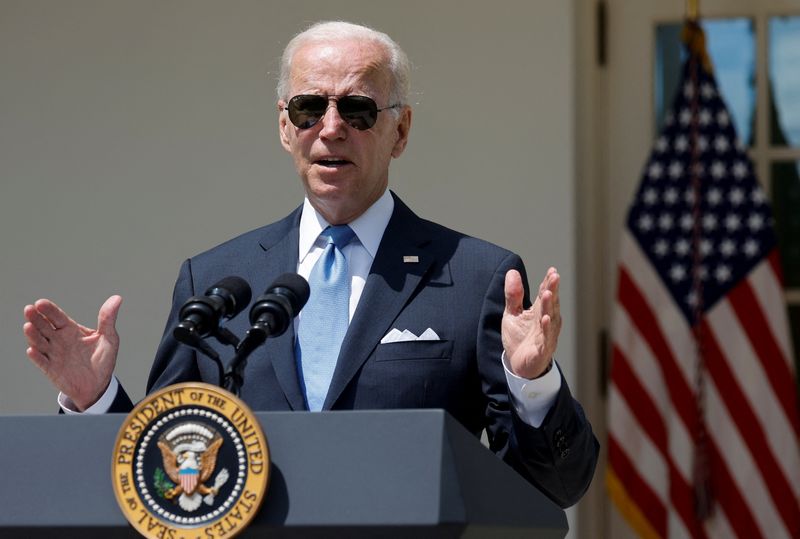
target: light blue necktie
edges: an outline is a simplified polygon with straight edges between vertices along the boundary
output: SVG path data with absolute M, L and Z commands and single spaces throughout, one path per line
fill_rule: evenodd
M 310 297 L 304 308 L 299 322 L 296 349 L 298 369 L 308 405 L 310 411 L 320 411 L 327 394 L 340 350 L 349 322 L 350 279 L 348 273 L 348 264 L 342 250 L 356 235 L 348 225 L 327 227 L 319 236 L 326 237 L 328 242 L 321 256 L 312 269 L 309 277 Z

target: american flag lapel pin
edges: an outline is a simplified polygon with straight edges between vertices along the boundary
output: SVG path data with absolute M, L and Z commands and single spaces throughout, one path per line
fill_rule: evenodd
M 419 261 L 419 257 L 415 255 L 404 255 L 403 258 L 403 262 L 406 263 L 418 263 Z

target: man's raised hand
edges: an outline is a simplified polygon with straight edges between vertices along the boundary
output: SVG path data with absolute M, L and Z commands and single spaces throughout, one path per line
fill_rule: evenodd
M 52 301 L 45 299 L 38 300 L 32 305 L 25 306 L 24 311 L 25 322 L 23 330 L 28 343 L 27 355 L 45 374 L 63 395 L 67 395 L 81 412 L 96 402 L 103 394 L 111 380 L 119 348 L 119 338 L 115 326 L 117 316 L 122 300 L 121 296 L 115 295 L 108 298 L 99 310 L 96 330 L 86 327 L 74 321 Z
M 505 279 L 505 308 L 502 321 L 502 340 L 509 367 L 517 375 L 524 378 L 532 379 L 542 375 L 547 369 L 555 353 L 561 322 L 559 299 L 558 293 L 560 277 L 556 269 L 551 267 L 541 283 L 532 305 L 529 309 L 523 309 L 523 299 L 524 291 L 521 276 L 516 270 L 508 270 Z

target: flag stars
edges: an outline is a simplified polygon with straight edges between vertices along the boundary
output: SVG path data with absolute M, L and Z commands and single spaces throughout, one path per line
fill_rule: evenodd
M 651 179 L 656 180 L 660 179 L 663 174 L 663 166 L 658 162 L 653 162 L 648 169 L 648 175 Z
M 760 247 L 758 242 L 752 238 L 748 238 L 743 245 L 743 250 L 745 254 L 748 258 L 752 258 L 756 256 L 760 251 Z
M 697 139 L 697 145 L 698 149 L 701 153 L 706 151 L 708 148 L 708 140 L 706 136 L 700 135 Z
M 665 204 L 669 205 L 673 205 L 677 202 L 679 198 L 679 194 L 678 190 L 673 187 L 669 187 L 671 188 L 666 189 L 664 193 L 664 200 Z
M 720 204 L 723 198 L 722 193 L 719 189 L 715 188 L 711 188 L 708 192 L 706 196 L 706 200 L 712 207 Z
M 741 180 L 746 177 L 748 172 L 747 167 L 745 163 L 741 161 L 737 161 L 733 166 L 732 171 L 734 176 L 737 180 Z
M 662 231 L 667 232 L 673 228 L 674 222 L 673 216 L 669 213 L 664 213 L 659 217 L 658 224 L 659 227 Z
M 699 248 L 702 257 L 704 258 L 709 256 L 713 251 L 713 242 L 706 238 L 705 238 L 700 241 Z
M 691 291 L 685 298 L 685 303 L 686 301 L 687 306 L 693 309 L 697 307 L 699 303 L 698 295 L 695 291 Z
M 728 113 L 724 110 L 720 110 L 717 114 L 717 118 L 716 119 L 719 126 L 723 127 L 727 127 L 730 122 L 730 118 Z
M 714 272 L 714 277 L 718 283 L 723 283 L 729 281 L 731 278 L 731 270 L 728 266 L 724 264 L 719 264 L 716 268 Z
M 724 177 L 726 173 L 726 169 L 724 163 L 718 160 L 715 160 L 712 165 L 710 170 L 711 175 L 714 179 L 718 180 Z
M 703 83 L 701 86 L 701 94 L 704 99 L 709 100 L 715 97 L 716 93 L 714 88 L 711 84 L 707 83 Z
M 679 114 L 679 123 L 683 126 L 687 126 L 691 123 L 692 115 L 690 109 L 686 108 L 682 108 Z
M 764 204 L 766 200 L 765 194 L 764 194 L 763 190 L 757 187 L 751 192 L 751 199 L 754 204 L 758 206 Z
M 654 188 L 650 187 L 645 190 L 642 196 L 642 199 L 645 204 L 651 206 L 658 202 L 658 191 Z
M 719 250 L 723 257 L 728 258 L 732 257 L 736 252 L 736 243 L 729 238 L 725 238 L 720 244 Z
M 690 188 L 685 190 L 684 197 L 684 201 L 686 205 L 692 206 L 693 205 L 695 201 L 695 197 L 694 190 Z
M 729 198 L 730 203 L 734 206 L 738 206 L 742 204 L 745 199 L 745 195 L 743 190 L 739 188 L 735 188 L 730 191 Z
M 661 238 L 655 243 L 653 247 L 653 251 L 658 258 L 663 258 L 668 253 L 669 249 L 669 244 L 665 239 Z
M 640 231 L 644 233 L 648 232 L 652 230 L 654 225 L 652 217 L 648 214 L 645 213 L 640 216 L 637 222 L 637 225 Z
M 739 229 L 741 225 L 741 220 L 740 216 L 734 213 L 729 213 L 725 219 L 725 227 L 728 232 L 732 233 Z
M 674 147 L 676 152 L 681 153 L 685 152 L 688 149 L 689 145 L 687 137 L 684 135 L 679 135 L 675 140 Z
M 709 232 L 714 231 L 717 227 L 718 223 L 717 218 L 714 214 L 707 214 L 703 216 L 702 223 L 703 229 Z
M 694 95 L 694 88 L 691 82 L 686 82 L 684 85 L 683 90 L 683 94 L 686 99 L 691 99 Z
M 669 169 L 669 176 L 673 179 L 678 179 L 682 176 L 684 168 L 680 161 L 675 160 L 670 164 Z
M 675 253 L 680 257 L 684 257 L 688 255 L 691 249 L 691 245 L 686 239 L 682 238 L 675 243 L 674 248 Z
M 694 223 L 694 219 L 691 214 L 687 213 L 681 214 L 680 221 L 679 221 L 681 229 L 687 232 L 692 230 Z
M 706 108 L 704 108 L 700 111 L 698 121 L 701 126 L 708 126 L 712 119 L 711 112 Z
M 747 226 L 753 233 L 757 233 L 763 229 L 765 224 L 763 215 L 759 213 L 751 213 L 749 217 L 748 216 Z
M 673 264 L 669 271 L 669 275 L 673 282 L 677 283 L 682 281 L 686 279 L 687 275 L 686 269 L 683 265 L 679 264 Z
M 715 138 L 714 143 L 715 150 L 719 153 L 724 153 L 730 148 L 730 144 L 727 138 L 722 135 L 720 135 Z
M 655 144 L 655 148 L 658 153 L 663 153 L 667 150 L 669 146 L 668 141 L 666 137 L 662 135 L 657 140 Z

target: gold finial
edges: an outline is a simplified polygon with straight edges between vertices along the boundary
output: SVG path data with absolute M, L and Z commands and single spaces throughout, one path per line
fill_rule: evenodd
M 699 18 L 699 0 L 686 0 L 686 17 L 688 20 L 695 21 Z

